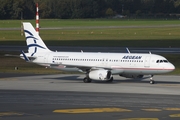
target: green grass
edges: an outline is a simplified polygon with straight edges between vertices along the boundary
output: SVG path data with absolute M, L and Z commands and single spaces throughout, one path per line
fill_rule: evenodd
M 132 47 L 180 47 L 180 33 L 179 35 L 180 28 L 176 27 L 169 27 L 165 28 L 132 28 L 106 29 L 108 28 L 102 29 L 81 29 L 75 30 L 77 29 L 69 30 L 42 30 L 40 31 L 40 35 L 44 41 L 47 45 L 48 46 L 50 45 L 61 46 L 101 46 Z M 26 45 L 24 36 L 21 36 L 21 34 L 20 30 L 6 30 L 4 31 L 0 31 L 0 44 L 3 45 Z
M 126 28 L 118 28 L 120 29 L 115 28 L 110 29 L 106 28 L 102 29 L 88 29 L 70 30 L 41 30 L 41 32 L 40 34 L 44 40 L 84 40 L 155 40 L 159 39 L 162 40 L 175 39 L 179 39 L 180 37 L 180 35 L 178 31 L 180 30 L 180 28 L 174 27 L 170 27 L 166 28 L 130 28 L 132 29 Z
M 137 26 L 152 25 L 150 26 L 159 25 L 180 25 L 180 21 L 178 20 L 145 20 L 127 19 L 40 19 L 40 25 L 42 28 L 47 27 L 63 27 L 86 26 Z M 20 29 L 21 21 L 21 20 L 0 20 L 0 28 L 10 28 L 19 27 Z M 22 20 L 25 22 L 31 22 L 34 26 L 35 24 L 35 20 Z
M 137 40 L 142 42 L 146 40 L 150 41 L 152 40 L 159 41 L 157 40 L 164 41 L 170 43 L 169 46 L 174 46 L 179 47 L 176 41 L 180 39 L 180 33 L 179 35 L 180 27 L 178 26 L 174 26 L 154 27 L 150 28 L 146 26 L 168 25 L 180 25 L 180 21 L 178 20 L 115 20 L 109 19 L 111 20 L 105 19 L 91 19 L 81 20 L 83 19 L 77 20 L 79 19 L 73 20 L 62 20 L 54 19 L 52 20 L 41 20 L 40 25 L 43 28 L 52 27 L 50 28 L 57 27 L 64 27 L 67 29 L 51 30 L 40 30 L 40 35 L 45 42 L 47 41 L 48 43 L 52 40 L 51 45 L 53 45 L 52 41 L 56 41 L 54 45 L 63 45 L 65 44 L 62 44 L 67 42 L 69 45 L 77 45 L 81 44 L 82 41 L 85 42 L 90 43 L 87 41 L 91 41 L 93 43 L 98 42 L 98 41 L 102 43 L 101 39 L 102 40 L 105 41 L 109 41 L 111 42 L 116 40 L 124 42 L 124 41 L 129 40 L 128 42 L 130 41 Z M 0 20 L 0 28 L 6 28 L 10 27 L 11 28 L 16 27 L 20 29 L 18 30 L 0 30 L 0 44 L 12 45 L 11 44 L 12 42 L 14 46 L 15 45 L 14 41 L 18 41 L 17 44 L 18 46 L 20 41 L 25 41 L 25 40 L 24 36 L 21 36 L 20 25 L 21 21 L 19 20 Z M 128 28 L 109 28 L 112 26 L 145 26 L 141 28 L 136 28 L 132 27 Z M 99 46 L 109 46 L 109 44 L 102 44 L 104 45 L 97 44 Z M 27 20 L 25 21 L 29 21 L 34 24 L 36 22 L 33 20 Z M 158 45 L 162 45 L 162 47 L 166 46 L 163 41 L 162 44 L 158 44 Z M 70 42 L 68 41 L 72 41 L 75 40 L 73 44 L 69 44 Z M 71 29 L 67 27 L 77 27 L 73 29 Z M 115 44 L 118 46 L 122 46 L 122 44 Z M 90 28 L 88 27 L 93 27 L 91 26 L 98 27 L 96 28 Z M 97 45 L 96 44 L 91 44 L 91 45 L 95 46 Z M 98 28 L 99 27 L 106 27 L 104 28 Z M 126 47 L 129 44 L 125 44 Z M 149 44 L 150 42 L 145 41 Z
M 132 47 L 180 47 L 180 33 L 179 35 L 180 28 L 176 27 L 170 27 L 166 28 L 136 28 L 130 29 L 126 28 L 122 29 L 91 29 L 59 30 L 42 30 L 40 31 L 40 35 L 44 41 L 47 45 L 47 46 L 51 45 L 62 46 L 101 46 Z M 6 31 L 0 31 L 0 45 L 26 45 L 24 36 L 21 36 L 21 34 L 20 30 L 10 30 Z

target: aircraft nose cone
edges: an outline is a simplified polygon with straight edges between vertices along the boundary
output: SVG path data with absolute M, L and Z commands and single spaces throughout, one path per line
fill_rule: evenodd
M 169 67 L 170 71 L 171 71 L 175 70 L 175 66 L 172 64 L 170 64 L 170 69 Z
M 173 65 L 173 70 L 175 70 L 175 66 L 173 64 L 172 67 Z

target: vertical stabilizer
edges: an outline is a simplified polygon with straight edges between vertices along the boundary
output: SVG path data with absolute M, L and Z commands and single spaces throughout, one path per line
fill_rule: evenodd
M 24 31 L 26 39 L 27 46 L 28 48 L 28 52 L 33 54 L 30 55 L 32 56 L 36 53 L 42 52 L 46 52 L 50 51 L 44 43 L 40 36 L 39 35 L 35 30 L 31 23 L 27 22 L 23 22 Z

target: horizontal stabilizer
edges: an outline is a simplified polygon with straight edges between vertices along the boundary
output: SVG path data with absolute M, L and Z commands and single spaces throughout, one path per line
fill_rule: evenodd
M 19 55 L 6 54 L 3 56 L 10 57 L 19 57 Z
M 131 53 L 127 47 L 126 49 L 128 53 Z
M 24 58 L 27 62 L 30 61 L 28 57 L 25 55 L 24 51 L 21 51 L 22 54 Z

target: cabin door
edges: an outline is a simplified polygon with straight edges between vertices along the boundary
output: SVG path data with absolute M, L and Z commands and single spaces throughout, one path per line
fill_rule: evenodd
M 150 61 L 151 57 L 149 56 L 148 56 L 145 58 L 144 67 L 150 67 Z

